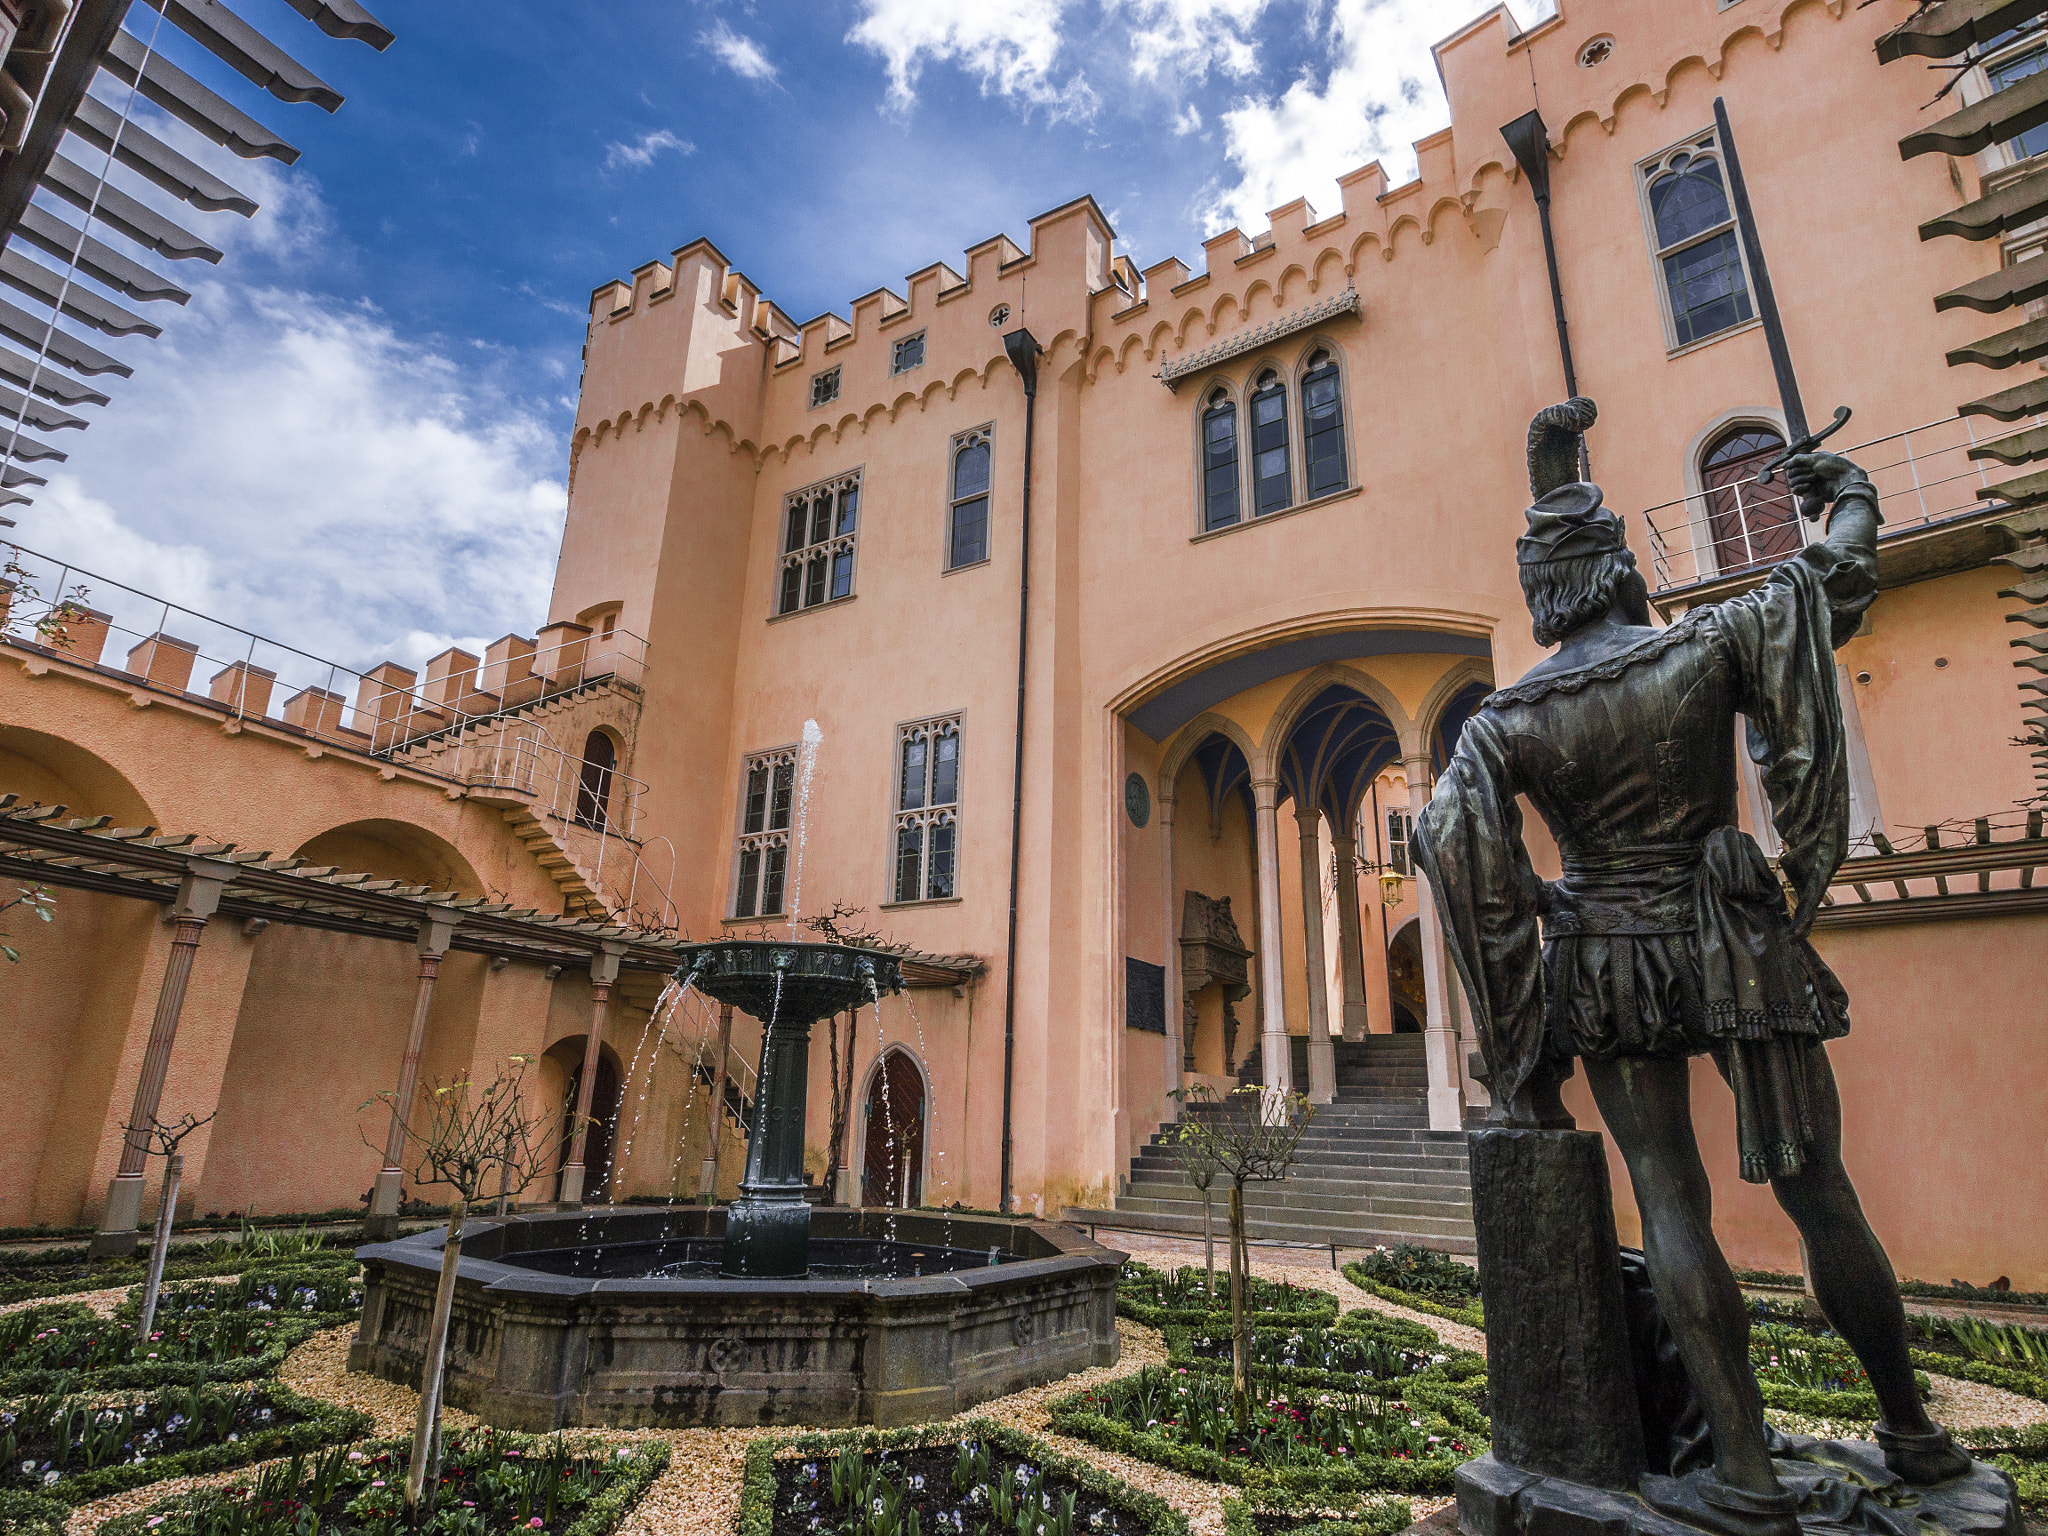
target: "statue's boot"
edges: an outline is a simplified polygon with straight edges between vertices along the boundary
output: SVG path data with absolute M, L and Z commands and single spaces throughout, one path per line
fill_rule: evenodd
M 1886 1467 L 1909 1484 L 1924 1486 L 1945 1482 L 1969 1473 L 1974 1465 L 1974 1459 L 1956 1443 L 1948 1430 L 1937 1428 L 1930 1432 L 1910 1433 L 1894 1431 L 1879 1423 L 1875 1429 L 1875 1438 L 1882 1451 Z
M 1799 1536 L 1799 1495 L 1782 1489 L 1769 1496 L 1734 1487 L 1709 1470 L 1698 1470 L 1680 1478 L 1650 1474 L 1642 1477 L 1639 1490 L 1644 1500 L 1660 1512 L 1720 1536 Z

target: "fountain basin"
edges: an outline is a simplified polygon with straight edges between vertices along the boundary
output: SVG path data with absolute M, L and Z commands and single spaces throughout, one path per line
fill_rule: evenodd
M 924 1268 L 926 1272 L 776 1280 L 607 1273 L 621 1268 L 716 1267 L 726 1212 L 722 1207 L 537 1213 L 466 1223 L 448 1344 L 447 1401 L 499 1427 L 540 1432 L 571 1426 L 900 1425 L 949 1416 L 976 1403 L 1118 1359 L 1114 1287 L 1124 1256 L 1058 1224 L 887 1210 L 819 1209 L 811 1229 L 821 1265 L 844 1259 L 868 1269 Z M 444 1230 L 357 1249 L 366 1272 L 365 1308 L 348 1367 L 417 1388 L 442 1253 Z

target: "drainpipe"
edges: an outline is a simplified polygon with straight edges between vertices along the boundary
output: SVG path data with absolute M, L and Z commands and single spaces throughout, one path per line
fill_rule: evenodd
M 1578 391 L 1561 286 L 1560 274 L 1552 226 L 1547 131 L 1539 111 L 1533 110 L 1500 129 L 1517 163 L 1530 184 L 1537 207 L 1567 396 L 1576 398 Z M 1591 478 L 1583 437 L 1581 441 L 1581 478 Z
M 1026 697 L 1032 477 L 1038 345 L 1027 328 L 1005 334 L 1004 347 L 1024 386 L 1026 411 L 1021 526 L 1018 665 L 1007 947 L 999 1210 L 1008 1213 L 1012 1204 L 1013 1180 L 1012 1122 L 1018 917 L 1021 864 L 1022 806 Z

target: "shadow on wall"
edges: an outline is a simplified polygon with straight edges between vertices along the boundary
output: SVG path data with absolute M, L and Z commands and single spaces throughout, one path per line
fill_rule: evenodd
M 347 872 L 364 872 L 386 879 L 399 879 L 415 885 L 426 885 L 436 892 L 453 891 L 467 896 L 485 895 L 480 879 L 463 855 L 439 836 L 407 823 L 384 819 L 369 819 L 338 826 L 307 841 L 295 854 L 318 865 L 331 865 Z
M 119 771 L 87 750 L 60 738 L 14 725 L 0 725 L 0 793 L 14 793 L 26 801 L 66 805 L 74 816 L 111 816 L 117 826 L 156 826 L 157 820 L 139 793 Z

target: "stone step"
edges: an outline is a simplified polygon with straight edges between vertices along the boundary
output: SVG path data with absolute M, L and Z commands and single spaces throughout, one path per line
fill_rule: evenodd
M 1342 1249 L 1364 1248 L 1408 1242 L 1456 1254 L 1470 1255 L 1476 1252 L 1476 1243 L 1468 1237 L 1442 1237 L 1376 1228 L 1351 1228 L 1325 1234 L 1291 1226 L 1266 1229 L 1266 1224 L 1248 1220 L 1248 1235 L 1255 1239 L 1267 1238 L 1325 1247 L 1333 1238 Z M 1086 1227 L 1099 1227 L 1099 1239 L 1107 1246 L 1117 1248 L 1116 1232 L 1151 1233 L 1198 1238 L 1204 1233 L 1201 1215 L 1190 1217 L 1170 1214 L 1130 1212 L 1097 1208 L 1067 1207 L 1061 1218 L 1068 1223 Z M 1215 1224 L 1220 1260 L 1227 1229 L 1227 1222 L 1219 1219 Z
M 1411 1242 L 1455 1252 L 1476 1252 L 1471 1223 L 1398 1215 L 1330 1219 L 1290 1212 L 1272 1216 L 1247 1209 L 1247 1236 L 1320 1245 L 1332 1242 L 1344 1248 L 1362 1248 Z M 1120 1202 L 1114 1211 L 1099 1212 L 1098 1219 L 1167 1218 L 1174 1226 L 1160 1229 L 1201 1233 L 1201 1213 L 1198 1206 L 1145 1209 Z M 1228 1225 L 1219 1218 L 1218 1229 Z
M 1393 1186 L 1421 1190 L 1451 1190 L 1461 1198 L 1469 1188 L 1469 1172 L 1463 1167 L 1451 1165 L 1391 1166 L 1376 1162 L 1363 1162 L 1355 1165 L 1320 1163 L 1302 1165 L 1288 1181 L 1340 1191 L 1368 1186 Z M 1134 1190 L 1141 1183 L 1192 1187 L 1179 1167 L 1170 1163 L 1138 1164 L 1133 1165 L 1129 1177 Z
M 1396 1180 L 1291 1178 L 1281 1184 L 1247 1185 L 1246 1200 L 1275 1204 L 1337 1209 L 1351 1207 L 1364 1208 L 1364 1202 L 1392 1200 L 1430 1207 L 1456 1207 L 1469 1212 L 1471 1200 L 1470 1184 L 1422 1184 Z M 1200 1193 L 1184 1180 L 1157 1175 L 1144 1177 L 1134 1174 L 1128 1182 L 1128 1195 L 1133 1198 L 1201 1201 Z

